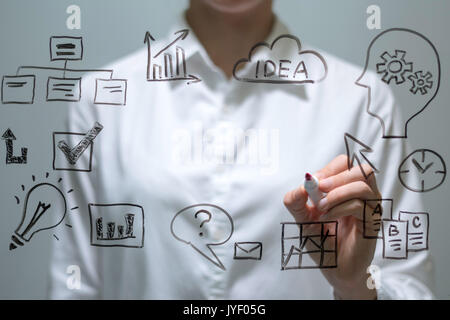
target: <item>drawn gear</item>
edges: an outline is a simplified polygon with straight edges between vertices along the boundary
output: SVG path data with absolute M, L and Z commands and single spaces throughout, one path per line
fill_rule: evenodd
M 420 90 L 421 94 L 424 95 L 428 93 L 427 88 L 432 90 L 433 82 L 432 80 L 431 82 L 432 74 L 428 71 L 424 76 L 423 71 L 418 71 L 411 75 L 407 78 L 412 82 L 413 87 L 409 90 L 414 94 L 418 94 L 416 93 Z
M 412 72 L 413 70 L 413 64 L 410 62 L 406 62 L 404 58 L 405 58 L 406 52 L 401 50 L 395 50 L 395 54 L 391 56 L 388 52 L 384 52 L 381 57 L 384 62 L 377 64 L 377 73 L 381 74 L 384 73 L 382 79 L 385 83 L 390 84 L 391 80 L 394 78 L 397 85 L 406 82 L 405 73 Z

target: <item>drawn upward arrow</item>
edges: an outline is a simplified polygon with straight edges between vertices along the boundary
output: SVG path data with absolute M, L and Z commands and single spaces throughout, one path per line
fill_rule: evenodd
M 187 29 L 182 29 L 184 30 L 180 30 L 174 33 L 175 34 L 181 33 L 178 37 L 165 47 L 158 52 L 153 58 L 156 58 L 163 52 L 174 44 L 179 40 L 183 40 L 188 36 L 189 32 L 189 30 Z
M 147 80 L 151 79 L 150 78 L 150 74 L 151 58 L 151 46 L 150 42 L 155 40 L 148 30 L 145 35 L 144 42 L 145 43 L 147 43 L 148 56 L 147 63 Z
M 355 159 L 358 164 L 361 171 L 366 179 L 371 175 L 366 174 L 362 166 L 363 159 L 373 170 L 371 174 L 375 172 L 378 173 L 379 171 L 368 159 L 364 153 L 369 153 L 373 152 L 372 148 L 362 142 L 351 135 L 345 132 L 344 138 L 346 147 L 348 162 L 348 170 L 352 169 Z
M 22 156 L 13 156 L 13 152 L 14 148 L 13 145 L 13 141 L 17 139 L 9 128 L 4 132 L 1 139 L 5 140 L 6 148 L 6 164 L 26 164 L 27 162 L 27 153 L 28 149 L 26 148 L 21 148 L 21 150 Z
M 196 76 L 190 74 L 186 76 L 180 77 L 168 78 L 156 79 L 152 79 L 150 75 L 151 73 L 151 62 L 152 57 L 151 52 L 151 41 L 155 41 L 154 37 L 147 31 L 144 38 L 144 43 L 147 43 L 147 49 L 148 53 L 147 62 L 147 81 L 174 81 L 187 80 L 187 84 L 195 83 L 203 81 Z M 157 58 L 159 55 L 172 46 L 178 41 L 183 40 L 187 37 L 189 33 L 189 29 L 183 29 L 174 33 L 175 35 L 180 34 L 174 40 L 159 51 L 153 56 L 153 59 Z

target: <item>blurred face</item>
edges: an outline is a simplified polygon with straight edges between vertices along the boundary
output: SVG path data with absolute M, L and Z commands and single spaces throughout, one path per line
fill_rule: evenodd
M 257 7 L 265 2 L 271 2 L 271 0 L 191 0 L 194 1 L 200 1 L 205 5 L 218 11 L 226 13 L 232 13 L 236 14 L 243 13 L 250 11 L 256 7 Z

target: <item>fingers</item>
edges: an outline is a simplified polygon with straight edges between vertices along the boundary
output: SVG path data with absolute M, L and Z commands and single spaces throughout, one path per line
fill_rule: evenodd
M 324 179 L 328 177 L 333 176 L 339 173 L 348 169 L 348 163 L 347 161 L 348 157 L 344 154 L 340 155 L 335 158 L 323 168 L 314 174 L 319 180 Z
M 353 216 L 359 220 L 363 220 L 364 202 L 358 199 L 353 199 L 348 201 L 347 201 L 336 206 L 331 209 L 325 214 L 323 214 L 320 218 L 321 221 L 330 220 L 335 220 L 344 217 L 349 216 Z
M 320 200 L 316 208 L 322 212 L 325 212 L 331 209 L 340 204 L 349 200 L 355 199 L 366 200 L 375 199 L 379 196 L 375 192 L 366 182 L 360 181 L 355 181 L 336 188 L 330 191 L 324 198 Z
M 290 191 L 285 195 L 284 200 L 284 204 L 289 211 L 298 213 L 306 209 L 306 203 L 308 199 L 308 195 L 303 186 L 302 186 L 298 188 Z
M 303 186 L 288 192 L 285 196 L 283 201 L 285 206 L 294 217 L 296 221 L 304 221 L 308 215 L 310 210 L 309 206 L 307 205 L 308 195 L 306 191 Z
M 366 164 L 362 165 L 364 171 L 370 174 L 367 180 L 361 171 L 359 167 L 354 167 L 349 170 L 345 170 L 335 175 L 326 178 L 320 181 L 319 186 L 320 190 L 324 192 L 329 192 L 334 189 L 353 182 L 360 181 L 366 182 L 373 190 L 375 194 L 379 194 L 375 176 L 370 173 L 374 173 L 372 167 Z

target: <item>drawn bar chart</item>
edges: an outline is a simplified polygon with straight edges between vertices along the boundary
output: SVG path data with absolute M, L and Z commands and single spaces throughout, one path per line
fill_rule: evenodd
M 188 84 L 199 82 L 202 81 L 197 76 L 187 73 L 187 67 L 185 51 L 181 45 L 176 45 L 183 40 L 189 35 L 189 30 L 184 29 L 175 32 L 176 38 L 168 44 L 158 50 L 158 52 L 152 56 L 152 44 L 155 40 L 149 32 L 146 32 L 144 41 L 147 45 L 148 56 L 147 63 L 147 81 L 151 82 L 156 81 L 184 81 Z
M 125 203 L 116 203 L 114 204 L 89 204 L 89 209 L 91 232 L 91 245 L 102 247 L 118 247 L 141 248 L 144 246 L 144 211 L 142 207 L 138 205 Z
M 281 262 L 281 270 L 305 269 L 328 268 L 337 268 L 337 228 L 338 224 L 335 220 L 328 222 L 282 223 L 282 234 L 281 243 L 282 247 Z M 304 255 L 309 255 L 312 259 L 304 259 Z

